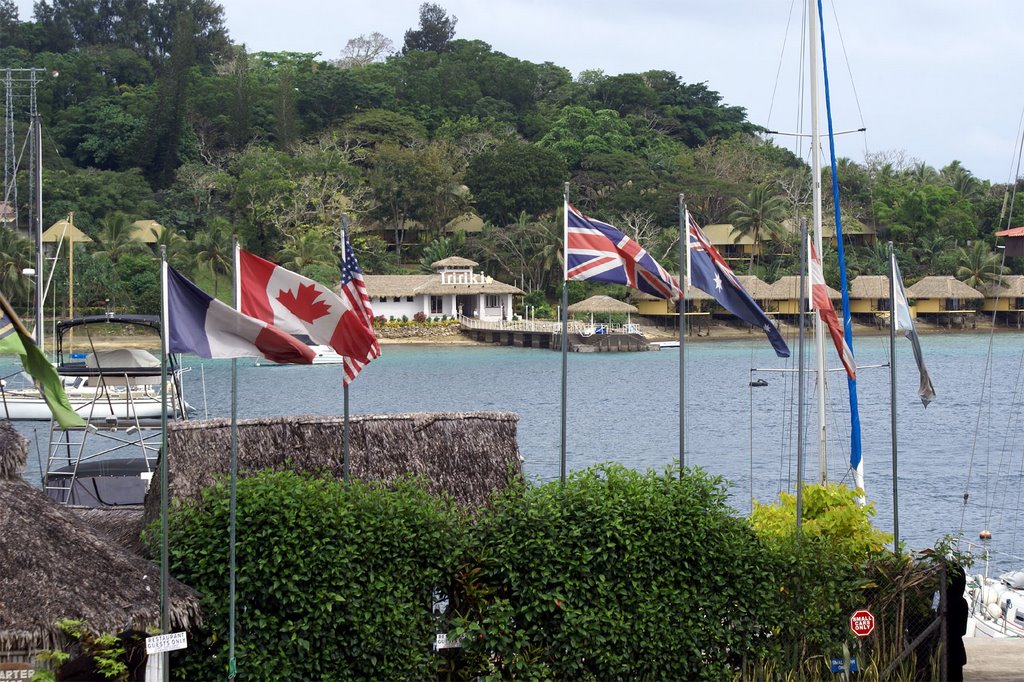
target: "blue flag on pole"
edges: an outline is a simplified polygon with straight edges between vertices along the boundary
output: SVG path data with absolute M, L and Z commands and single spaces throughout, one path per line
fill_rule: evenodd
M 692 217 L 687 213 L 688 231 L 688 272 L 691 285 L 711 295 L 719 304 L 735 316 L 764 331 L 776 353 L 780 357 L 790 357 L 790 351 L 784 339 L 775 325 L 753 299 L 736 278 L 731 269 L 716 249 L 707 239 Z

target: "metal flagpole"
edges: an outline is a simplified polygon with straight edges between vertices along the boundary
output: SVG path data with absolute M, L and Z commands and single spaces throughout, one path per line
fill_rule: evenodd
M 231 409 L 230 446 L 229 518 L 229 643 L 228 679 L 233 679 L 236 675 L 235 637 L 236 633 L 236 516 L 237 494 L 238 443 L 237 392 L 237 358 L 231 358 Z M 233 304 L 236 310 L 240 310 L 240 289 L 239 246 L 236 234 L 233 238 Z
M 564 484 L 566 480 L 566 442 L 567 420 L 567 358 L 568 344 L 567 337 L 568 331 L 567 318 L 568 296 L 568 211 L 569 185 L 567 181 L 564 185 L 563 200 L 563 279 L 561 309 L 562 332 L 561 337 L 562 366 L 561 389 L 561 420 L 560 443 L 560 482 Z
M 346 371 L 343 363 L 343 437 L 342 441 L 343 453 L 343 479 L 347 484 L 350 474 L 350 431 L 349 408 L 349 388 Z M 342 264 L 342 270 L 345 271 L 345 267 L 347 260 L 347 237 L 348 217 L 343 215 L 341 218 L 341 227 L 340 234 L 341 238 Z
M 680 288 L 683 293 L 677 305 L 679 317 L 679 418 L 679 474 L 682 479 L 685 463 L 685 362 L 684 347 L 686 327 L 686 280 L 687 272 L 685 267 L 686 253 L 688 249 L 688 214 L 686 209 L 684 193 L 679 193 L 679 256 Z
M 894 552 L 899 553 L 898 495 L 898 480 L 897 469 L 898 451 L 896 405 L 896 386 L 897 382 L 896 363 L 896 353 L 895 282 L 896 277 L 893 244 L 890 240 L 888 244 L 889 268 L 889 290 L 890 296 L 889 313 L 890 327 L 889 331 L 890 339 L 890 409 L 891 431 L 892 465 L 893 519 Z
M 168 523 L 168 478 L 169 474 L 167 436 L 168 411 L 167 390 L 167 370 L 169 346 L 168 279 L 166 246 L 160 245 L 162 306 L 161 335 L 161 445 L 159 465 L 160 475 L 160 526 L 161 530 L 160 551 L 160 634 L 170 634 L 169 611 L 169 568 Z M 165 682 L 169 681 L 169 652 L 161 652 L 160 657 L 161 679 Z
M 802 491 L 804 471 L 804 430 L 805 346 L 805 326 L 807 291 L 808 230 L 806 218 L 801 218 L 800 298 L 798 344 L 798 375 L 797 448 L 796 509 L 796 526 L 798 538 L 802 528 L 803 495 Z

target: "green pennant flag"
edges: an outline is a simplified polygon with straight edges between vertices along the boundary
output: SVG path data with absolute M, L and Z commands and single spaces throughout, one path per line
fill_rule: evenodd
M 81 427 L 85 426 L 84 420 L 73 410 L 54 366 L 47 360 L 13 310 L 5 297 L 0 293 L 0 353 L 16 353 L 20 356 L 24 370 L 34 379 L 54 418 L 62 428 Z

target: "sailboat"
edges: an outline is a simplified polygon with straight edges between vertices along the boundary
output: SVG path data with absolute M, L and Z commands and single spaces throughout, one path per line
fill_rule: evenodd
M 40 243 L 56 243 L 54 264 L 60 256 L 60 251 L 67 243 L 69 274 L 68 318 L 55 326 L 53 347 L 56 366 L 73 409 L 88 422 L 106 422 L 113 420 L 159 419 L 161 413 L 159 359 L 143 347 L 148 329 L 152 348 L 159 347 L 159 318 L 155 316 L 105 314 L 75 318 L 73 303 L 74 244 L 93 241 L 73 224 L 73 213 L 41 234 Z M 52 414 L 39 392 L 23 374 L 6 377 L 0 385 L 0 416 L 8 420 L 49 420 Z M 95 348 L 98 340 L 93 338 L 94 333 L 104 335 L 112 329 L 139 339 L 138 344 L 113 349 Z M 181 413 L 184 403 L 176 398 L 172 402 L 172 413 Z M 42 314 L 36 311 L 36 326 L 40 329 Z M 40 277 L 37 283 L 46 292 L 51 281 L 44 286 Z M 171 376 L 177 380 L 181 375 L 174 367 Z M 79 332 L 77 345 L 74 337 Z

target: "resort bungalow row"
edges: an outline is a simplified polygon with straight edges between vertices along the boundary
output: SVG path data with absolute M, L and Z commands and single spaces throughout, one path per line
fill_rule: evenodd
M 420 312 L 426 319 L 446 317 L 456 318 L 463 317 L 489 321 L 507 321 L 513 318 L 513 297 L 525 293 L 517 287 L 497 281 L 481 272 L 473 271 L 479 264 L 471 260 L 453 256 L 430 264 L 434 274 L 408 275 L 363 275 L 375 315 L 398 319 L 414 319 Z
M 923 278 L 906 290 L 912 316 L 935 324 L 956 326 L 971 323 L 978 312 L 998 314 L 997 321 L 1021 326 L 1024 322 L 1024 275 L 1011 275 L 1002 277 L 1001 283 L 987 286 L 983 293 L 951 276 L 931 276 Z M 887 275 L 860 275 L 850 282 L 850 311 L 854 320 L 867 324 L 878 324 L 887 320 L 890 308 L 889 279 Z M 753 298 L 770 316 L 792 320 L 799 312 L 799 277 L 787 275 L 771 285 L 754 276 L 736 276 Z M 710 296 L 700 290 L 692 289 L 687 293 L 688 306 L 687 313 L 691 326 L 710 316 L 725 319 L 732 317 L 717 305 Z M 642 316 L 654 319 L 674 318 L 678 314 L 670 302 L 639 292 L 632 292 L 632 300 Z M 841 294 L 828 286 L 829 297 L 838 305 Z

